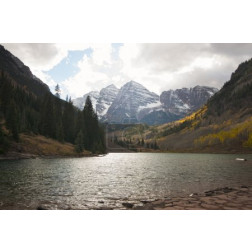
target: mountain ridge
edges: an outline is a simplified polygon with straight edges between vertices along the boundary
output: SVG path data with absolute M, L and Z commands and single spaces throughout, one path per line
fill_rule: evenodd
M 98 95 L 98 91 L 93 91 L 86 94 L 82 97 L 73 100 L 73 104 L 80 109 L 82 109 L 86 98 L 89 95 L 93 103 L 99 118 L 102 122 L 113 123 L 145 123 L 149 125 L 155 125 L 177 120 L 194 111 L 200 108 L 212 95 L 219 90 L 216 88 L 198 85 L 192 88 L 185 88 L 173 90 L 163 91 L 160 96 L 150 91 L 141 84 L 131 80 L 125 84 L 118 90 L 113 84 L 108 86 L 101 90 Z M 102 90 L 107 89 L 112 86 L 117 91 L 113 93 L 113 97 L 104 105 L 101 97 Z
M 32 73 L 29 67 L 25 65 L 22 61 L 12 54 L 1 45 L 0 46 L 0 70 L 6 74 L 8 74 L 15 82 L 24 87 L 26 87 L 32 92 L 37 95 L 43 95 L 49 92 L 50 92 L 50 90 L 47 84 L 46 84 L 34 75 Z
M 130 127 L 122 132 L 118 131 L 115 135 L 118 142 L 125 146 L 130 142 L 132 148 L 132 139 L 141 139 L 142 145 L 139 144 L 139 140 L 135 144 L 134 149 L 141 148 L 144 150 L 150 146 L 158 146 L 159 151 L 166 152 L 177 152 L 222 153 L 252 153 L 252 59 L 251 59 L 240 64 L 235 72 L 231 76 L 230 80 L 223 85 L 222 89 L 213 95 L 204 106 L 195 112 L 179 120 L 172 122 L 156 126 L 143 127 L 142 125 L 137 125 Z

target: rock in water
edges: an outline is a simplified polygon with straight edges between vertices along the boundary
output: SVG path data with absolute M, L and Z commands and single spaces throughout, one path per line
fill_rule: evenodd
M 247 159 L 241 158 L 236 158 L 236 161 L 247 161 Z

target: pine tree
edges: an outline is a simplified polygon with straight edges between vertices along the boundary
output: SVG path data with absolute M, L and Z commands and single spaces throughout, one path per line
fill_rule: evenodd
M 64 142 L 64 135 L 62 121 L 59 121 L 59 123 L 57 129 L 56 135 L 56 139 L 62 143 Z
M 77 135 L 76 139 L 75 140 L 75 149 L 77 153 L 79 153 L 83 152 L 84 148 L 83 135 L 82 131 L 80 130 L 78 134 Z
M 98 120 L 96 115 L 93 109 L 92 103 L 90 97 L 88 96 L 86 100 L 85 105 L 83 110 L 84 126 L 84 130 L 86 131 L 85 148 L 88 150 L 93 151 L 93 146 L 95 142 L 96 134 L 97 134 Z
M 57 140 L 61 142 L 64 142 L 64 134 L 63 130 L 62 115 L 62 104 L 61 100 L 57 99 L 55 99 L 54 104 L 54 108 L 55 112 L 54 113 L 56 123 L 55 128 L 55 135 Z
M 159 149 L 158 145 L 157 144 L 156 139 L 153 146 L 153 147 L 155 150 Z
M 75 137 L 75 111 L 72 103 L 71 100 L 67 103 L 67 101 L 64 106 L 63 118 L 62 119 L 63 127 L 64 137 L 67 142 L 74 143 Z
M 58 83 L 55 87 L 55 96 L 58 98 L 60 98 L 60 94 L 61 92 L 59 84 Z
M 84 125 L 83 132 L 85 132 L 84 135 L 84 141 L 85 149 L 92 151 L 93 153 L 98 152 L 102 152 L 103 154 L 106 150 L 104 129 L 99 124 L 97 115 L 94 110 L 92 104 L 90 97 L 88 96 L 86 100 L 84 108 L 82 114 L 83 112 Z
M 141 146 L 144 146 L 145 143 L 143 137 L 141 141 Z
M 54 109 L 53 98 L 51 94 L 49 94 L 44 98 L 44 102 L 42 110 L 41 123 L 41 133 L 46 136 L 48 137 L 55 138 L 56 134 L 56 129 L 55 131 L 56 125 L 55 113 Z
M 82 112 L 78 110 L 77 112 L 77 116 L 75 126 L 75 138 L 80 131 L 84 132 L 85 130 L 84 125 L 84 121 L 83 114 Z

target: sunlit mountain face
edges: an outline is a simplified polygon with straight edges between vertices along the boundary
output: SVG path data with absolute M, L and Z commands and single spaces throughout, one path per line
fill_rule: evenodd
M 121 89 L 117 89 L 114 85 L 110 85 L 99 92 L 97 91 L 93 91 L 88 93 L 83 96 L 73 100 L 73 104 L 81 110 L 83 109 L 87 96 L 91 96 L 90 97 L 99 119 L 103 122 L 124 123 L 145 123 L 149 125 L 155 125 L 170 122 L 179 119 L 192 112 L 198 109 L 207 102 L 207 100 L 219 89 L 210 87 L 197 86 L 193 88 L 186 88 L 166 91 L 162 92 L 160 96 L 150 91 L 142 85 L 134 81 L 130 81 L 121 87 Z

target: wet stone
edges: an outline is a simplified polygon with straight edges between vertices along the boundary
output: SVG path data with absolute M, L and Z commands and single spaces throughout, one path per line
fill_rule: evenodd
M 150 203 L 150 201 L 145 200 L 141 200 L 143 201 L 139 201 L 144 204 Z
M 173 203 L 171 202 L 172 203 L 165 204 L 165 207 L 173 207 Z
M 216 210 L 221 209 L 217 206 L 203 203 L 202 202 L 201 207 L 203 207 L 204 209 L 211 210 Z
M 241 188 L 245 188 L 248 189 L 248 187 L 243 185 L 242 184 Z
M 126 202 L 121 204 L 123 205 L 123 206 L 127 208 L 133 208 L 134 204 Z

